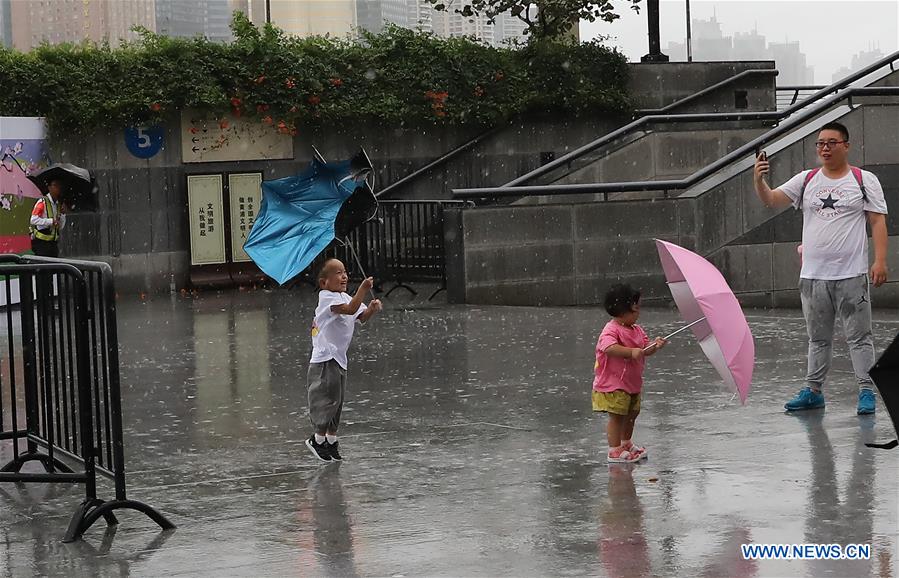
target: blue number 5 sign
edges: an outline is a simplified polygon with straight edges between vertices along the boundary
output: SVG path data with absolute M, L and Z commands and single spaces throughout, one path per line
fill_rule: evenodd
M 134 126 L 125 129 L 125 142 L 128 149 L 135 157 L 143 159 L 148 159 L 154 156 L 161 150 L 164 139 L 163 127 L 159 126 L 148 127 L 146 126 Z

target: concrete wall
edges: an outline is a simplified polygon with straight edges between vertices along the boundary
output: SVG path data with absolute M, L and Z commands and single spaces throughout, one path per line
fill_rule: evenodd
M 50 144 L 53 160 L 87 166 L 96 172 L 100 189 L 100 210 L 94 214 L 72 214 L 62 240 L 63 255 L 103 259 L 113 264 L 121 291 L 166 291 L 173 275 L 177 288 L 187 286 L 189 255 L 186 176 L 196 174 L 262 170 L 267 180 L 293 174 L 310 162 L 312 143 L 329 159 L 344 158 L 354 153 L 360 145 L 367 149 L 377 170 L 376 188 L 382 188 L 452 150 L 481 133 L 481 128 L 429 128 L 366 126 L 328 127 L 300 134 L 294 141 L 294 160 L 190 164 L 182 164 L 178 123 L 175 119 L 166 126 L 165 148 L 151 160 L 139 160 L 127 152 L 122 133 L 98 134 L 90 138 L 60 139 Z M 493 133 L 480 144 L 400 191 L 398 198 L 448 198 L 451 187 L 498 185 L 538 166 L 550 156 L 558 156 L 603 135 L 631 119 L 588 115 L 577 119 L 533 118 L 520 121 Z M 681 65 L 656 69 L 649 77 L 638 71 L 637 76 L 653 83 L 654 92 L 682 85 L 665 75 L 689 75 L 689 87 L 703 88 L 746 67 L 717 64 L 695 64 L 686 72 Z M 733 99 L 731 93 L 718 95 L 723 104 Z M 634 90 L 649 91 L 638 80 Z M 769 66 L 750 62 L 747 66 Z
M 631 121 L 628 116 L 588 116 L 581 118 L 535 118 L 517 121 L 493 132 L 472 148 L 423 174 L 412 182 L 386 194 L 385 198 L 420 199 L 452 199 L 451 189 L 502 185 L 521 175 L 537 168 L 546 161 L 563 155 L 583 144 L 599 138 Z M 424 165 L 452 149 L 447 149 L 417 166 Z M 408 164 L 406 175 L 419 167 Z M 382 178 L 379 181 L 385 184 L 399 180 Z M 390 160 L 390 164 L 396 164 L 397 160 Z
M 465 280 L 451 284 L 450 300 L 469 303 L 565 305 L 598 303 L 604 290 L 614 281 L 623 278 L 642 287 L 648 298 L 667 297 L 652 239 L 663 238 L 709 256 L 747 302 L 769 305 L 794 305 L 799 263 L 795 253 L 801 230 L 800 217 L 790 209 L 780 212 L 764 208 L 755 196 L 751 173 L 752 159 L 747 157 L 742 169 L 708 189 L 669 199 L 466 209 L 461 213 L 461 243 L 452 248 L 454 268 L 448 272 Z M 850 130 L 852 143 L 850 162 L 876 172 L 883 184 L 888 203 L 899 215 L 899 104 L 863 106 L 840 117 Z M 816 125 L 808 125 L 794 141 L 771 153 L 773 185 L 778 185 L 801 170 L 815 165 Z M 899 281 L 875 293 L 879 305 L 899 306 Z M 899 238 L 891 238 L 891 270 L 899 275 Z M 899 216 L 891 215 L 887 226 L 892 233 L 899 234 Z
M 613 147 L 607 154 L 584 166 L 568 173 L 563 177 L 552 182 L 559 184 L 610 182 L 623 182 L 647 180 L 679 179 L 687 176 L 708 165 L 764 133 L 768 129 L 737 127 L 710 130 L 701 128 L 689 131 L 689 125 L 678 126 L 656 127 L 655 131 L 617 147 Z M 542 185 L 546 179 L 539 179 Z
M 629 87 L 636 109 L 659 109 L 747 70 L 776 69 L 775 61 L 743 61 L 738 62 L 698 62 L 636 63 L 630 65 L 631 77 Z M 776 110 L 776 75 L 750 75 L 715 92 L 677 109 L 676 113 L 699 112 L 732 112 L 738 110 L 735 105 L 734 91 L 746 91 L 748 110 Z
M 542 119 L 530 118 L 525 122 L 516 122 L 492 135 L 466 153 L 441 165 L 415 181 L 390 193 L 389 198 L 415 198 L 422 199 L 449 198 L 453 188 L 498 186 L 539 167 L 546 160 L 559 157 L 632 121 L 631 117 L 609 118 L 593 118 L 589 117 L 578 119 Z M 774 68 L 774 61 L 632 64 L 629 88 L 636 109 L 653 108 L 668 105 L 746 70 Z M 776 109 L 775 75 L 771 74 L 747 77 L 672 110 L 670 114 L 697 112 L 734 112 L 740 110 L 771 111 Z M 736 109 L 734 91 L 746 91 L 748 109 Z M 471 159 L 494 159 L 487 170 L 480 170 L 480 163 L 472 164 Z M 649 172 L 656 174 L 655 166 Z
M 98 134 L 83 140 L 58 140 L 50 145 L 54 162 L 69 162 L 90 168 L 96 173 L 100 192 L 100 210 L 95 213 L 72 214 L 62 240 L 62 252 L 66 256 L 98 258 L 112 263 L 122 291 L 167 291 L 173 274 L 178 288 L 187 286 L 189 254 L 186 177 L 193 174 L 250 171 L 263 171 L 266 180 L 297 173 L 312 159 L 312 143 L 329 159 L 347 158 L 364 145 L 377 169 L 376 188 L 401 177 L 471 139 L 478 131 L 454 128 L 430 130 L 373 126 L 322 130 L 298 136 L 294 141 L 295 160 L 182 164 L 179 132 L 175 120 L 166 127 L 164 150 L 149 160 L 138 159 L 128 152 L 122 134 Z M 597 117 L 592 119 L 522 122 L 497 133 L 475 153 L 468 153 L 421 184 L 408 198 L 434 198 L 435 182 L 483 183 L 485 176 L 503 182 L 539 165 L 541 152 L 564 150 L 571 143 L 577 143 L 618 126 L 620 120 Z
M 496 207 L 460 211 L 462 243 L 448 250 L 451 257 L 447 273 L 452 280 L 465 279 L 463 295 L 459 293 L 460 284 L 456 281 L 449 286 L 449 299 L 453 302 L 514 305 L 565 305 L 598 303 L 608 285 L 615 279 L 625 278 L 641 287 L 649 298 L 662 296 L 665 289 L 664 280 L 659 277 L 653 239 L 659 237 L 680 242 L 679 231 L 687 229 L 694 216 L 689 202 L 672 200 L 659 203 L 641 216 L 635 214 L 638 209 L 635 203 L 605 203 Z

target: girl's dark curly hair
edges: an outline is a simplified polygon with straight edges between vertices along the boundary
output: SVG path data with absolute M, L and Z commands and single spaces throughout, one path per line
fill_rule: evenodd
M 641 292 L 626 284 L 615 284 L 607 292 L 604 299 L 604 307 L 608 314 L 613 317 L 618 317 L 631 311 L 634 306 L 640 301 L 641 296 Z

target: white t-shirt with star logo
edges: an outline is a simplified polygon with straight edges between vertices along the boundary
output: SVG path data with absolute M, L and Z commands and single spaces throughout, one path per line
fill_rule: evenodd
M 881 183 L 873 173 L 861 170 L 867 198 L 864 202 L 859 184 L 850 170 L 840 179 L 827 178 L 821 170 L 812 177 L 805 189 L 802 203 L 803 219 L 802 243 L 803 247 L 803 260 L 800 277 L 805 279 L 836 280 L 851 278 L 866 274 L 868 267 L 866 212 L 888 214 Z M 792 201 L 794 208 L 798 208 L 799 195 L 809 171 L 802 171 L 779 187 Z

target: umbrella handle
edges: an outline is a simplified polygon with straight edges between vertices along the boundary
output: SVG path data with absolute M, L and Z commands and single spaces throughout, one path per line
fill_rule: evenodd
M 363 278 L 367 278 L 367 276 L 362 265 L 354 246 L 350 240 L 348 236 L 344 238 L 344 244 L 349 247 L 359 269 L 362 274 Z M 373 298 L 377 298 L 374 291 L 374 288 L 369 290 Z
M 666 341 L 680 333 L 706 320 L 706 317 L 703 317 L 693 322 L 678 329 L 664 338 Z M 655 346 L 654 344 L 648 346 L 643 349 L 644 352 L 650 349 Z

